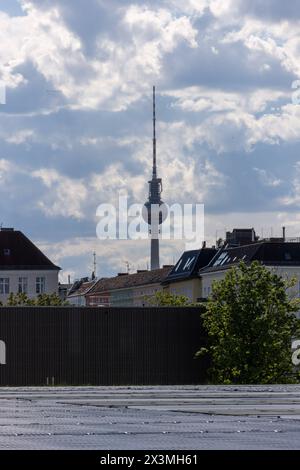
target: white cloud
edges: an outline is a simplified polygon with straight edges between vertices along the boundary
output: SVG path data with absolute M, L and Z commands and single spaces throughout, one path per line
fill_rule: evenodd
M 280 202 L 287 206 L 294 206 L 296 205 L 298 207 L 300 203 L 300 161 L 299 161 L 294 165 L 295 173 L 294 178 L 293 178 L 291 186 L 291 190 L 290 194 L 282 198 L 281 198 Z M 299 219 L 298 215 L 297 218 Z
M 254 167 L 254 169 L 258 175 L 262 183 L 266 186 L 276 187 L 280 185 L 283 182 L 278 178 L 276 177 L 266 170 L 264 169 Z
M 295 214 L 288 215 L 300 201 L 298 168 L 289 193 L 284 197 L 290 174 L 288 166 L 294 159 L 294 149 L 300 138 L 300 107 L 292 105 L 289 78 L 300 74 L 299 57 L 299 22 L 293 18 L 288 21 L 272 21 L 279 15 L 255 15 L 260 9 L 243 0 L 164 0 L 160 2 L 98 1 L 109 21 L 90 31 L 91 11 L 86 1 L 87 18 L 81 21 L 76 6 L 85 2 L 24 0 L 25 16 L 12 17 L 0 12 L 0 76 L 8 86 L 8 104 L 3 108 L 0 137 L 3 143 L 0 178 L 8 199 L 3 200 L 2 212 L 18 213 L 18 218 L 28 229 L 38 202 L 40 221 L 33 224 L 46 239 L 62 239 L 62 244 L 47 242 L 52 256 L 72 273 L 91 272 L 92 252 L 98 250 L 103 270 L 114 272 L 126 267 L 122 264 L 127 258 L 136 267 L 145 267 L 148 257 L 149 243 L 137 248 L 135 242 L 94 245 L 96 239 L 75 237 L 65 241 L 65 228 L 76 233 L 94 233 L 96 206 L 102 202 L 117 203 L 118 191 L 128 192 L 132 201 L 146 201 L 148 189 L 147 182 L 151 174 L 151 102 L 143 100 L 146 94 L 150 99 L 152 83 L 166 94 L 158 96 L 158 169 L 164 185 L 163 199 L 167 202 L 204 202 L 220 212 L 217 216 L 206 214 L 208 238 L 221 226 L 264 226 L 265 234 L 271 231 L 266 226 L 285 225 L 296 233 L 299 221 Z M 286 212 L 254 212 L 264 210 L 264 192 L 271 196 L 266 205 L 286 205 Z M 162 249 L 165 262 L 170 262 L 178 247 L 170 243 Z M 54 104 L 43 98 L 48 89 L 60 90 Z M 243 184 L 249 181 L 249 187 L 259 186 L 258 194 L 243 195 Z M 269 145 L 277 145 L 284 158 L 274 160 Z M 9 206 L 9 196 L 18 200 L 22 183 L 22 202 Z M 53 231 L 47 228 L 63 217 L 64 225 Z M 228 211 L 241 210 L 244 202 L 245 213 L 232 214 Z M 264 152 L 255 146 L 260 143 L 264 144 Z M 98 161 L 100 170 L 95 170 Z
M 75 109 L 80 108 L 100 108 L 116 110 L 126 109 L 129 104 L 138 99 L 161 73 L 164 55 L 173 51 L 183 40 L 191 47 L 197 47 L 196 39 L 197 31 L 187 16 L 173 16 L 168 9 L 154 9 L 132 5 L 124 10 L 120 26 L 127 37 L 126 41 L 112 39 L 99 33 L 98 50 L 94 58 L 85 56 L 80 39 L 66 25 L 58 8 L 41 9 L 29 0 L 23 0 L 23 6 L 27 14 L 19 17 L 10 17 L 4 13 L 0 13 L 0 36 L 1 48 L 0 53 L 1 71 L 4 81 L 8 87 L 16 87 L 26 82 L 26 78 L 16 71 L 17 67 L 29 61 L 46 80 L 68 100 L 69 106 Z M 80 70 L 84 72 L 84 80 L 81 75 Z M 97 56 L 106 58 L 101 60 Z
M 98 262 L 97 269 L 97 273 L 98 277 L 115 275 L 119 272 L 124 272 L 127 270 L 126 263 L 128 260 L 130 268 L 130 272 L 134 272 L 138 269 L 146 269 L 149 265 L 149 257 L 150 245 L 149 240 L 109 240 L 101 241 L 94 237 L 77 237 L 50 244 L 44 241 L 38 242 L 38 246 L 45 252 L 53 262 L 59 265 L 66 265 L 70 264 L 70 259 L 78 260 L 80 268 L 74 270 L 71 266 L 60 274 L 65 283 L 69 273 L 78 278 L 87 275 L 91 275 L 93 268 L 93 253 L 96 253 Z M 164 242 L 162 241 L 160 246 L 161 264 L 171 264 L 176 262 L 184 249 L 184 243 L 181 241 Z
M 62 216 L 80 219 L 84 218 L 84 214 L 81 207 L 88 197 L 88 191 L 83 181 L 74 179 L 61 175 L 55 169 L 40 169 L 32 173 L 33 178 L 40 179 L 48 189 L 47 194 L 43 200 L 39 201 L 38 205 L 47 216 Z
M 291 142 L 300 141 L 300 107 L 288 102 L 291 100 L 291 93 L 286 91 L 269 89 L 254 90 L 242 93 L 235 92 L 228 92 L 221 90 L 202 87 L 192 87 L 164 93 L 176 99 L 173 105 L 186 112 L 201 113 L 201 124 L 185 126 L 189 129 L 189 135 L 185 135 L 185 142 L 191 144 L 205 142 L 218 153 L 222 153 L 240 149 L 251 151 L 257 143 L 262 142 L 272 145 L 277 144 L 281 141 Z
M 238 112 L 242 111 L 248 113 L 260 113 L 264 111 L 268 105 L 275 103 L 280 99 L 290 99 L 291 93 L 282 90 L 266 89 L 260 89 L 238 92 L 229 92 L 221 89 L 197 86 L 179 89 L 165 92 L 165 94 L 176 99 L 174 105 L 185 111 L 198 112 L 204 111 L 213 112 L 224 112 L 233 111 Z
M 300 76 L 300 67 L 298 58 L 299 54 L 300 40 L 299 35 L 300 21 L 293 22 L 287 21 L 283 21 L 279 23 L 269 23 L 267 27 L 265 22 L 258 19 L 249 18 L 245 18 L 243 23 L 241 23 L 240 27 L 226 34 L 222 41 L 224 43 L 228 43 L 232 44 L 237 42 L 241 42 L 251 51 L 265 54 L 266 56 L 278 60 L 287 71 Z
M 202 16 L 205 11 L 205 9 L 209 7 L 211 0 L 184 0 L 186 1 L 178 0 L 165 0 L 164 3 L 168 8 L 173 8 L 179 11 L 189 15 L 196 16 Z
M 211 50 L 214 55 L 219 55 L 219 50 L 214 46 L 213 47 L 212 45 Z
M 33 130 L 29 129 L 23 129 L 5 137 L 4 138 L 7 143 L 15 144 L 16 145 L 20 145 L 25 143 L 31 140 L 34 136 L 35 135 Z
M 14 166 L 7 160 L 2 158 L 1 160 L 0 158 L 0 182 L 3 183 L 4 183 L 14 170 Z

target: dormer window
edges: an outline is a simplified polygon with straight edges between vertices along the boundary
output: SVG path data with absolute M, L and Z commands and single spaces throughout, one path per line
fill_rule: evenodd
M 4 248 L 4 256 L 10 256 L 11 252 L 12 251 L 8 248 Z

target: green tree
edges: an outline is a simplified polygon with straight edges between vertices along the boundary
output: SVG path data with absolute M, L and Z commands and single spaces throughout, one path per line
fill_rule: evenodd
M 69 305 L 68 301 L 63 301 L 56 293 L 50 294 L 41 294 L 35 299 L 30 298 L 24 293 L 19 293 L 15 294 L 11 292 L 7 301 L 6 306 L 62 306 Z
M 148 305 L 155 306 L 187 306 L 191 305 L 191 304 L 186 296 L 180 295 L 171 294 L 171 293 L 163 291 L 158 291 L 152 296 L 148 296 L 144 299 Z
M 34 305 L 35 303 L 35 301 L 34 300 L 29 298 L 25 293 L 21 293 L 13 294 L 15 293 L 10 293 L 7 301 L 6 306 L 25 306 Z
M 69 302 L 65 301 L 62 300 L 57 294 L 58 293 L 47 294 L 43 293 L 45 294 L 39 294 L 35 302 L 35 305 L 40 306 L 64 306 L 69 305 Z
M 299 321 L 294 314 L 299 308 L 299 299 L 293 298 L 291 292 L 296 280 L 283 279 L 257 262 L 247 265 L 243 262 L 227 272 L 224 279 L 213 283 L 211 296 L 208 300 L 206 310 L 202 315 L 204 326 L 208 333 L 208 347 L 200 350 L 198 355 L 208 352 L 211 359 L 210 375 L 214 382 L 223 384 L 286 383 L 295 381 L 291 359 L 291 338 L 299 333 Z

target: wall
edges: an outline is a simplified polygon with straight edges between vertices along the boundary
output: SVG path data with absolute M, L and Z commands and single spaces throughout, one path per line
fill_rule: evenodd
M 171 283 L 167 286 L 167 290 L 172 294 L 177 295 L 182 295 L 188 298 L 189 302 L 197 302 L 197 299 L 201 297 L 202 295 L 201 282 L 201 278 L 192 278 L 187 280 L 182 281 L 178 281 Z
M 89 307 L 108 306 L 106 307 L 110 306 L 110 293 L 108 292 L 102 292 L 104 293 L 94 294 L 88 294 L 85 296 L 86 304 Z
M 36 292 L 36 277 L 45 277 L 45 292 L 50 294 L 54 293 L 58 293 L 58 271 L 54 270 L 9 270 L 5 271 L 1 270 L 0 275 L 1 278 L 10 278 L 10 292 L 14 293 L 18 293 L 18 283 L 19 277 L 25 277 L 29 280 L 27 281 L 28 287 L 28 296 L 32 298 L 36 298 L 38 294 Z M 9 295 L 0 294 L 0 301 L 5 304 Z
M 161 284 L 155 283 L 151 284 L 149 284 L 142 286 L 138 286 L 134 288 L 133 289 L 133 305 L 136 306 L 144 306 L 149 305 L 149 301 L 157 292 L 162 291 L 162 287 Z
M 224 271 L 205 273 L 201 274 L 202 284 L 202 293 L 201 297 L 206 298 L 210 295 L 213 281 L 218 281 L 223 280 L 225 276 L 227 271 L 223 270 Z
M 205 333 L 202 329 L 199 308 L 119 308 L 25 307 L 21 308 L 3 307 L 0 310 L 0 341 L 5 351 L 5 364 L 0 364 L 0 385 L 41 385 L 52 382 L 52 376 L 56 384 L 126 385 L 133 384 L 192 384 L 206 382 L 206 365 L 203 359 L 194 359 L 195 352 L 205 344 Z
M 290 290 L 290 294 L 294 297 L 300 297 L 300 267 L 294 266 L 265 266 L 279 276 L 285 278 L 289 278 L 296 277 L 297 281 L 296 285 Z M 221 271 L 208 273 L 204 273 L 201 275 L 202 279 L 202 294 L 203 298 L 207 298 L 211 292 L 212 285 L 213 281 L 218 281 L 223 280 L 228 270 Z M 300 318 L 300 311 L 298 315 Z
M 112 290 L 110 292 L 110 305 L 113 306 L 129 306 L 127 307 L 133 306 L 133 289 L 131 288 L 126 288 L 128 289 L 124 289 Z
M 86 305 L 86 297 L 83 295 L 70 295 L 72 296 L 68 296 L 66 300 L 67 300 L 67 302 L 74 306 L 81 307 L 87 306 Z

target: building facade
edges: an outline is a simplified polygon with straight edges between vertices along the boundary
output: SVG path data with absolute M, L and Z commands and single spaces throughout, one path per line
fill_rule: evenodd
M 81 280 L 75 281 L 68 293 L 66 299 L 67 302 L 71 305 L 78 307 L 82 307 L 86 306 L 86 295 L 92 288 L 95 284 L 97 280 L 90 280 L 87 278 L 82 278 Z
M 217 252 L 216 248 L 208 248 L 204 247 L 198 250 L 185 251 L 181 257 L 170 272 L 166 278 L 162 283 L 165 290 L 172 294 L 180 296 L 185 296 L 192 304 L 200 300 L 202 296 L 202 281 L 198 273 L 200 269 L 208 265 Z
M 103 278 L 98 280 L 95 284 L 86 294 L 86 305 L 91 307 L 100 306 L 104 306 L 141 307 L 149 305 L 149 299 L 157 292 L 163 290 L 162 282 L 171 270 L 172 266 L 166 266 L 159 269 L 148 271 L 141 270 L 136 273 L 132 274 L 123 273 L 111 278 Z
M 72 284 L 66 283 L 59 283 L 58 288 L 58 294 L 59 298 L 63 301 L 66 301 L 68 293 L 70 290 L 72 286 Z
M 227 271 L 231 268 L 238 265 L 242 261 L 248 264 L 254 261 L 258 261 L 276 274 L 284 278 L 297 278 L 297 285 L 291 290 L 290 295 L 299 297 L 300 293 L 300 242 L 291 242 L 273 239 L 272 241 L 268 241 L 264 240 L 246 245 L 235 247 L 222 247 L 206 267 L 199 270 L 199 274 L 202 280 L 202 297 L 206 298 L 212 293 L 212 285 L 214 281 L 218 281 L 224 279 Z
M 52 263 L 22 232 L 6 228 L 0 229 L 0 300 L 2 304 L 6 303 L 10 294 L 24 293 L 30 298 L 35 298 L 40 294 L 47 294 L 58 293 L 58 276 L 60 268 Z

